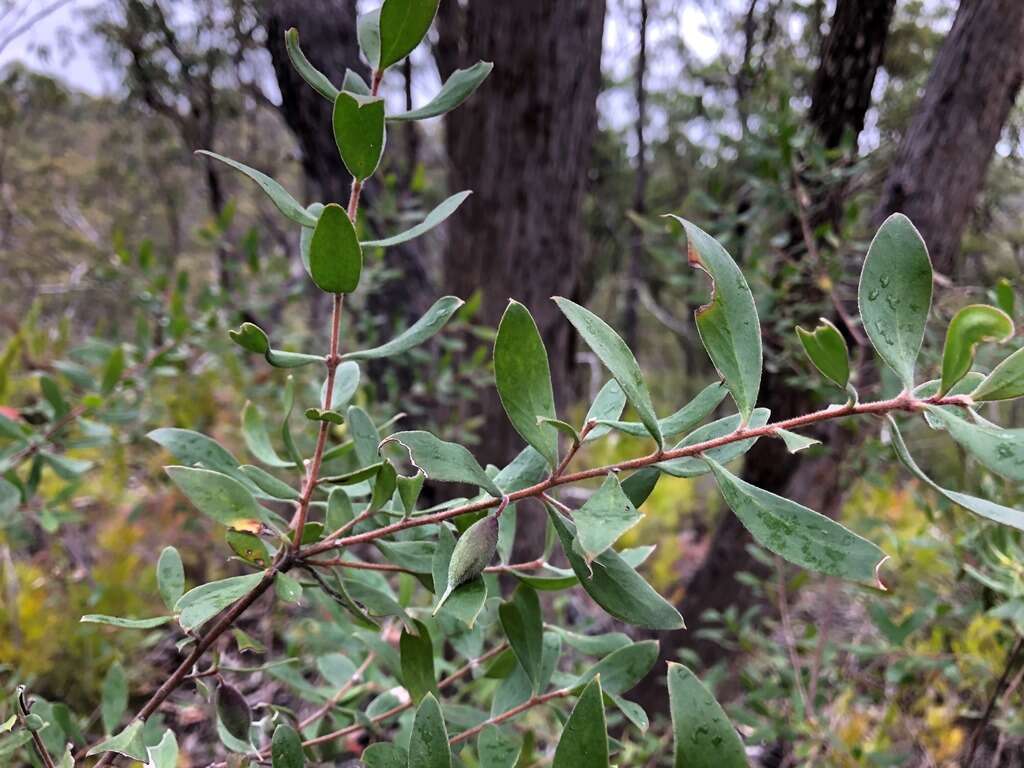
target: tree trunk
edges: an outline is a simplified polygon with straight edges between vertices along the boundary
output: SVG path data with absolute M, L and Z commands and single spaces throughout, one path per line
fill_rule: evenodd
M 450 247 L 444 258 L 445 286 L 454 293 L 467 298 L 479 289 L 482 293 L 481 320 L 496 325 L 510 297 L 529 306 L 547 346 L 556 395 L 563 402 L 568 401 L 573 348 L 571 328 L 550 299 L 551 295 L 578 296 L 578 271 L 585 249 L 581 210 L 592 142 L 596 131 L 596 99 L 600 83 L 600 62 L 605 0 L 471 0 L 464 9 L 454 2 L 442 3 L 436 56 L 443 75 L 476 59 L 494 60 L 495 70 L 471 99 L 446 118 L 446 141 L 452 190 L 471 189 L 475 192 L 450 221 Z M 496 464 L 506 463 L 524 444 L 511 427 L 493 389 L 470 407 L 485 417 L 480 457 Z
M 863 126 L 875 77 L 882 60 L 895 0 L 839 0 L 821 51 L 821 59 L 812 86 L 812 103 L 808 114 L 822 142 L 829 148 L 838 147 L 846 136 L 855 140 Z M 671 661 L 683 645 L 697 652 L 708 666 L 727 656 L 728 651 L 715 642 L 697 637 L 705 611 L 736 607 L 741 613 L 754 603 L 754 596 L 734 578 L 740 571 L 766 576 L 766 569 L 747 552 L 752 539 L 735 514 L 725 512 L 714 531 L 705 558 L 688 583 L 682 607 L 688 626 L 686 633 L 661 633 L 661 658 Z M 747 455 L 742 476 L 750 483 L 823 511 L 837 508 L 841 488 L 837 460 L 846 433 L 828 426 L 818 437 L 828 444 L 830 455 L 814 460 L 802 459 L 799 454 L 789 454 L 778 440 L 759 440 Z M 836 218 L 841 210 L 841 190 L 816 189 L 808 211 L 811 221 L 792 220 L 788 260 L 801 262 L 818 243 L 807 243 L 802 235 L 805 225 L 812 230 L 819 224 Z M 760 405 L 771 409 L 773 421 L 807 412 L 812 400 L 805 389 L 787 385 L 781 374 L 765 382 Z M 663 712 L 667 703 L 661 675 L 651 675 L 643 684 L 639 699 L 647 707 Z M 814 280 L 809 278 L 798 288 L 808 294 L 786 305 L 793 311 L 803 302 L 816 307 L 821 298 Z M 781 352 L 781 344 L 768 337 L 768 354 Z M 793 324 L 817 320 L 793 314 Z
M 921 101 L 904 136 L 889 173 L 874 218 L 876 225 L 895 210 L 906 214 L 922 232 L 936 270 L 947 275 L 955 272 L 962 238 L 997 140 L 1019 92 L 1024 74 L 1024 3 L 1019 0 L 962 0 L 952 28 L 936 58 Z

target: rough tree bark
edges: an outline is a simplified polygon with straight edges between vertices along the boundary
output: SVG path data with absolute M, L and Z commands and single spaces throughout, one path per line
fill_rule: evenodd
M 935 61 L 922 98 L 897 153 L 874 216 L 876 224 L 896 210 L 907 214 L 923 234 L 936 270 L 948 274 L 955 272 L 962 238 L 997 140 L 1020 90 L 1024 71 L 1024 3 L 1019 0 L 962 0 L 952 28 Z
M 471 0 L 463 7 L 454 2 L 441 3 L 436 57 L 443 76 L 477 58 L 495 61 L 495 70 L 471 100 L 445 118 L 451 189 L 474 189 L 474 193 L 450 223 L 450 247 L 444 258 L 445 287 L 463 297 L 482 291 L 482 321 L 496 325 L 511 296 L 525 303 L 533 313 L 548 349 L 556 395 L 567 398 L 573 348 L 571 329 L 549 298 L 554 295 L 577 295 L 577 271 L 585 249 L 581 210 L 591 147 L 596 128 L 596 99 L 600 83 L 600 59 L 605 10 L 605 0 Z M 511 427 L 494 391 L 486 391 L 472 412 L 485 415 L 481 458 L 501 465 L 523 446 Z
M 839 0 L 822 46 L 820 62 L 812 86 L 812 101 L 809 117 L 822 142 L 830 148 L 838 147 L 847 135 L 855 139 L 863 127 L 875 77 L 882 60 L 895 0 Z M 718 643 L 697 637 L 705 611 L 737 607 L 741 612 L 754 602 L 754 596 L 734 578 L 740 571 L 764 575 L 765 568 L 747 552 L 752 538 L 734 514 L 723 514 L 716 528 L 703 562 L 688 582 L 682 608 L 689 627 L 685 633 L 661 633 L 661 658 L 672 660 L 683 645 L 696 651 L 709 666 L 728 654 Z M 832 457 L 810 461 L 786 452 L 778 441 L 759 441 L 747 455 L 742 476 L 749 482 L 776 493 L 786 495 L 818 510 L 835 508 L 840 490 Z M 784 419 L 807 411 L 811 398 L 805 389 L 788 386 L 781 376 L 765 382 L 760 404 L 771 409 L 773 419 Z M 668 702 L 660 675 L 651 675 L 638 693 L 642 704 L 662 712 Z M 833 190 L 820 189 L 810 210 L 812 227 L 835 216 L 838 207 Z M 810 255 L 801 235 L 800 221 L 793 220 L 787 259 L 801 261 Z M 830 451 L 835 451 L 842 434 L 837 429 L 829 433 Z M 817 320 L 793 316 L 794 324 Z M 813 280 L 807 281 L 806 290 L 815 290 Z M 767 339 L 769 350 L 777 346 Z

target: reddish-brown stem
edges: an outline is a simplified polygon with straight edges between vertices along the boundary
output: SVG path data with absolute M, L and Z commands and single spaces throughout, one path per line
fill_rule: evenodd
M 412 569 L 388 563 L 363 562 L 347 560 L 341 557 L 326 559 L 312 559 L 303 561 L 308 565 L 320 567 L 338 567 L 362 570 L 370 570 L 386 572 L 396 572 L 413 574 L 417 572 Z M 502 573 L 516 571 L 536 570 L 544 566 L 545 562 L 540 558 L 529 562 L 490 566 L 484 569 L 486 573 Z
M 376 657 L 376 653 L 371 651 L 345 684 L 322 706 L 309 716 L 299 722 L 298 729 L 302 731 L 325 715 L 346 695 L 364 674 Z
M 491 718 L 458 734 L 449 740 L 450 745 L 456 745 L 473 737 L 489 725 L 497 725 L 507 721 L 530 709 L 556 699 L 564 698 L 570 695 L 571 689 L 564 688 L 539 695 L 535 695 L 521 704 L 497 716 Z
M 53 761 L 46 748 L 37 730 L 30 729 L 27 718 L 30 713 L 30 709 L 27 702 L 24 687 L 19 686 L 18 693 L 18 704 L 17 709 L 18 719 L 22 727 L 30 732 L 34 748 L 43 764 L 45 768 L 55 768 Z
M 698 455 L 706 451 L 743 440 L 772 436 L 779 430 L 791 430 L 834 419 L 857 415 L 882 415 L 895 411 L 917 412 L 928 405 L 970 406 L 972 400 L 963 396 L 932 397 L 921 400 L 906 392 L 895 398 L 867 403 L 850 403 L 787 419 L 759 427 L 742 427 L 727 435 L 691 445 L 653 453 L 623 462 L 550 477 L 536 484 L 509 494 L 507 498 L 512 502 L 541 495 L 555 487 L 603 476 L 611 472 L 639 469 L 659 462 Z M 317 543 L 304 550 L 304 556 L 314 556 L 335 548 L 341 548 L 377 539 L 408 528 L 439 523 L 466 514 L 498 506 L 504 499 L 485 498 L 433 514 L 410 518 L 363 533 Z

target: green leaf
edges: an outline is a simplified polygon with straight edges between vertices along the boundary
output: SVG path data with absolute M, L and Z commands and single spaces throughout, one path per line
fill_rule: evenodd
M 331 401 L 331 408 L 337 410 L 345 408 L 357 392 L 361 376 L 358 364 L 352 361 L 346 361 L 339 366 L 336 371 Z M 321 403 L 324 399 L 326 394 L 326 380 L 321 389 Z
M 543 619 L 537 593 L 527 585 L 520 583 L 512 599 L 501 604 L 498 610 L 502 628 L 517 659 L 531 681 L 535 692 L 539 692 L 543 650 Z
M 127 681 L 124 670 L 121 664 L 115 661 L 108 669 L 102 683 L 101 692 L 101 719 L 106 733 L 114 733 L 126 711 L 128 702 L 128 694 Z
M 430 212 L 421 222 L 410 228 L 390 237 L 381 239 L 363 242 L 362 247 L 389 247 L 403 243 L 416 238 L 438 226 L 451 216 L 473 192 L 468 190 L 452 195 L 443 201 Z
M 676 450 L 716 439 L 731 434 L 740 428 L 740 415 L 734 415 L 712 422 L 697 429 L 671 449 Z M 661 462 L 655 466 L 668 474 L 678 477 L 694 477 L 707 473 L 709 469 L 699 456 L 690 456 Z M 733 442 L 705 451 L 702 455 L 722 464 L 732 461 L 746 453 L 754 444 L 758 438 L 749 439 Z M 756 408 L 747 425 L 750 429 L 766 426 L 770 416 L 770 410 L 763 408 Z
M 271 348 L 267 334 L 260 328 L 253 323 L 245 322 L 236 330 L 228 330 L 229 337 L 237 344 L 248 351 L 263 355 L 270 365 L 280 368 L 289 368 L 302 367 L 317 362 L 323 363 L 324 357 L 315 355 L 277 350 Z
M 182 463 L 190 465 L 201 465 L 207 469 L 234 476 L 238 474 L 239 461 L 215 441 L 204 435 L 190 430 L 171 428 L 162 428 L 149 432 L 146 436 L 166 449 Z
M 342 90 L 335 100 L 333 114 L 333 126 L 335 141 L 344 164 L 354 178 L 364 180 L 373 174 L 380 162 L 386 139 L 384 100 L 380 97 L 356 95 Z
M 305 768 L 305 756 L 303 751 L 301 738 L 296 730 L 289 725 L 282 723 L 275 728 L 272 738 L 271 747 L 272 768 Z
M 342 86 L 342 90 L 359 95 L 367 96 L 371 95 L 371 90 L 369 86 L 359 74 L 348 68 L 346 68 L 344 75 Z M 329 100 L 334 103 L 334 97 Z
M 235 687 L 221 680 L 216 687 L 214 697 L 215 707 L 219 720 L 230 735 L 244 742 L 248 742 L 251 738 L 249 733 L 252 722 L 252 711 L 247 701 L 241 692 Z
M 116 735 L 93 747 L 87 752 L 87 756 L 99 755 L 105 752 L 115 752 L 134 760 L 143 761 L 148 757 L 142 735 L 143 721 L 135 720 L 128 726 Z
M 551 467 L 558 465 L 558 431 L 549 424 L 537 422 L 539 417 L 554 419 L 556 415 L 547 351 L 533 318 L 525 306 L 515 301 L 510 301 L 500 321 L 494 346 L 494 361 L 495 381 L 501 402 L 513 426 L 523 439 L 545 457 Z
M 623 340 L 608 324 L 585 308 L 567 299 L 554 297 L 556 304 L 619 384 L 624 394 L 637 413 L 650 434 L 661 447 L 663 439 L 648 389 L 634 355 Z
M 830 519 L 804 506 L 755 486 L 737 477 L 713 460 L 705 458 L 712 469 L 726 502 L 759 544 L 790 562 L 811 570 L 869 584 L 877 584 L 877 569 L 886 556 L 877 546 Z
M 776 429 L 774 434 L 783 440 L 787 449 L 791 453 L 795 453 L 822 442 L 819 440 L 783 429 Z
M 661 475 L 661 471 L 655 466 L 648 466 L 634 472 L 621 482 L 622 491 L 633 505 L 639 509 L 653 491 Z
M 487 590 L 483 579 L 478 576 L 463 583 L 452 590 L 447 589 L 439 595 L 433 611 L 434 615 L 444 613 L 455 617 L 472 629 L 486 599 Z M 432 576 L 435 593 L 439 592 L 442 585 L 448 585 L 452 557 L 457 543 L 450 529 L 442 524 L 439 529 L 435 553 L 432 564 Z
M 680 664 L 669 662 L 667 676 L 675 747 L 674 768 L 747 768 L 748 763 L 743 745 L 725 713 L 709 691 L 688 668 Z
M 346 360 L 359 360 L 384 358 L 399 354 L 417 346 L 435 335 L 464 303 L 461 299 L 453 296 L 445 296 L 435 302 L 427 312 L 405 331 L 395 338 L 380 346 L 365 350 L 348 353 L 341 356 Z
M 356 456 L 361 466 L 372 464 L 379 459 L 377 449 L 381 439 L 378 430 L 367 412 L 358 406 L 350 406 L 347 411 L 345 420 L 348 426 L 348 432 L 354 443 Z
M 317 220 L 302 206 L 274 179 L 250 167 L 231 159 L 207 150 L 198 150 L 197 154 L 205 155 L 226 164 L 255 181 L 268 196 L 281 213 L 287 218 L 296 223 L 306 227 L 314 227 Z
M 990 471 L 1019 483 L 1024 483 L 1024 429 L 1006 429 L 988 424 L 976 424 L 968 421 L 941 407 L 927 406 L 927 413 L 950 434 L 950 436 Z
M 151 629 L 173 621 L 173 616 L 162 616 L 138 619 L 125 618 L 99 614 L 88 614 L 81 617 L 80 623 L 88 623 L 103 624 L 121 628 L 136 629 Z
M 276 573 L 274 583 L 275 592 L 282 601 L 289 603 L 298 603 L 301 598 L 302 592 L 302 586 L 297 580 L 285 573 Z
M 962 307 L 950 322 L 943 351 L 941 385 L 939 394 L 944 395 L 969 372 L 974 361 L 977 344 L 985 341 L 1005 342 L 1013 336 L 1014 328 L 1012 319 L 1003 311 L 991 306 L 975 304 Z
M 285 34 L 286 51 L 293 67 L 303 79 L 321 95 L 332 103 L 337 99 L 338 91 L 328 78 L 311 64 L 302 51 L 299 44 L 299 35 L 297 29 L 289 28 Z
M 360 49 L 370 66 L 374 70 L 380 69 L 380 17 L 381 9 L 377 8 L 369 12 L 361 15 L 357 19 L 357 38 Z
M 401 664 L 402 682 L 414 703 L 419 703 L 422 698 L 429 693 L 437 694 L 437 685 L 433 662 L 434 656 L 433 646 L 429 631 L 421 621 L 415 621 L 416 634 L 403 630 L 399 645 Z
M 589 669 L 573 684 L 574 688 L 581 687 L 599 676 L 604 692 L 610 695 L 620 695 L 630 690 L 648 674 L 658 659 L 659 645 L 655 639 L 637 642 L 632 642 L 615 650 Z
M 432 434 L 424 431 L 405 431 L 393 434 L 382 443 L 396 442 L 406 448 L 413 464 L 421 470 L 428 479 L 447 482 L 468 483 L 479 487 L 497 499 L 502 496 L 502 492 L 465 447 L 459 444 L 443 441 Z
M 184 592 L 184 571 L 182 561 L 179 552 L 172 546 L 167 546 L 162 550 L 157 563 L 156 572 L 157 584 L 162 598 L 166 606 L 171 610 Z
M 441 90 L 426 104 L 420 108 L 395 115 L 389 115 L 387 120 L 398 121 L 420 120 L 440 116 L 454 109 L 471 96 L 493 69 L 493 63 L 480 61 L 465 69 L 456 69 L 442 86 Z
M 252 520 L 265 521 L 268 517 L 265 509 L 258 504 L 250 491 L 238 481 L 228 476 L 212 470 L 179 466 L 169 466 L 164 468 L 170 478 L 193 504 L 197 509 L 218 522 L 229 527 L 240 527 L 245 523 Z
M 246 446 L 253 457 L 265 465 L 276 468 L 290 468 L 294 466 L 293 462 L 282 459 L 277 453 L 272 443 L 264 420 L 261 412 L 251 401 L 247 401 L 242 411 L 242 433 Z
M 702 343 L 733 397 L 744 423 L 748 421 L 756 405 L 762 373 L 762 345 L 759 321 L 752 294 L 742 273 L 728 252 L 713 238 L 694 224 L 677 216 L 669 215 L 684 227 L 687 244 L 687 256 L 690 266 L 703 270 L 712 281 L 710 302 L 695 311 L 695 319 Z
M 379 19 L 380 55 L 376 68 L 382 70 L 404 59 L 426 36 L 438 8 L 439 0 L 385 0 L 381 7 Z
M 338 411 L 331 409 L 307 408 L 304 412 L 305 417 L 312 421 L 320 421 L 338 425 L 344 424 L 344 416 Z
M 799 326 L 796 327 L 796 332 L 805 352 L 812 363 L 820 373 L 840 388 L 845 390 L 849 382 L 850 370 L 849 352 L 845 339 L 833 323 L 825 318 L 820 318 L 819 323 L 811 332 Z
M 408 753 L 402 748 L 392 743 L 380 742 L 368 746 L 363 752 L 360 761 L 368 768 L 407 768 L 408 762 Z
M 245 476 L 252 480 L 262 493 L 271 498 L 290 501 L 298 500 L 300 493 L 295 488 L 259 467 L 252 465 L 243 465 L 239 468 Z
M 608 433 L 612 428 L 607 424 L 620 418 L 626 404 L 626 398 L 621 387 L 615 379 L 610 379 L 599 391 L 588 411 L 583 423 L 597 422 L 598 426 L 594 427 L 586 436 L 585 443 L 596 439 Z M 646 427 L 643 434 L 647 434 Z
M 623 490 L 616 476 L 609 472 L 600 488 L 572 515 L 577 526 L 577 540 L 588 563 L 611 546 L 620 536 L 638 523 L 643 518 Z
M 353 224 L 344 209 L 335 203 L 326 205 L 315 225 L 309 247 L 310 274 L 315 284 L 327 293 L 351 293 L 358 285 L 362 267 L 362 254 Z
M 175 609 L 179 614 L 179 623 L 183 629 L 187 631 L 196 629 L 244 596 L 260 583 L 264 575 L 261 571 L 212 582 L 201 585 L 184 594 L 175 605 Z
M 1024 396 L 1024 348 L 1017 350 L 1000 363 L 996 367 L 977 387 L 971 394 L 971 398 L 977 402 L 1008 400 Z
M 671 415 L 658 421 L 663 435 L 667 439 L 671 439 L 692 429 L 714 411 L 728 393 L 728 389 L 720 382 L 715 382 L 702 390 L 691 401 Z M 641 437 L 647 434 L 646 428 L 640 423 L 614 420 L 603 420 L 598 423 L 633 436 Z
M 147 768 L 177 768 L 178 760 L 178 746 L 175 735 L 172 730 L 166 729 L 158 743 L 154 746 L 147 746 L 148 759 Z
M 246 562 L 261 568 L 266 567 L 270 561 L 270 556 L 266 546 L 260 538 L 252 533 L 244 531 L 227 530 L 225 538 L 227 544 L 235 554 Z
M 511 730 L 492 725 L 487 725 L 480 732 L 477 742 L 477 750 L 481 765 L 490 768 L 514 768 L 518 761 L 522 750 L 523 740 L 518 734 Z
M 906 216 L 896 213 L 888 217 L 878 230 L 869 248 L 861 274 L 858 291 L 858 305 L 865 331 L 879 356 L 898 376 L 905 388 L 913 388 L 915 364 L 923 339 L 932 297 L 932 268 L 925 243 L 916 229 Z
M 103 394 L 108 394 L 112 392 L 119 382 L 124 371 L 125 365 L 125 359 L 123 347 L 117 345 L 109 356 L 105 365 L 101 383 L 101 390 Z
M 45 451 L 40 451 L 39 456 L 44 460 L 47 465 L 51 467 L 58 476 L 66 480 L 74 480 L 93 467 L 93 462 L 87 460 L 71 458 L 65 455 L 60 455 Z
M 584 589 L 602 608 L 612 616 L 632 625 L 652 629 L 682 629 L 685 625 L 678 611 L 655 591 L 620 555 L 612 550 L 607 550 L 595 559 L 591 568 L 575 550 L 574 541 L 576 533 L 575 525 L 550 508 L 548 512 L 569 563 Z
M 487 515 L 466 529 L 453 548 L 448 567 L 445 590 L 434 609 L 434 616 L 457 588 L 478 578 L 494 557 L 497 548 L 498 532 L 498 521 L 495 515 Z
M 409 757 L 408 768 L 452 768 L 452 756 L 448 741 L 448 737 L 441 709 L 433 694 L 428 693 L 419 704 L 414 718 L 409 745 Z
M 595 679 L 584 689 L 563 729 L 554 756 L 552 768 L 608 768 L 609 764 L 608 740 L 601 685 L 600 679 Z
M 326 528 L 330 531 L 335 531 L 355 518 L 351 500 L 342 487 L 335 487 L 330 492 L 328 496 L 326 515 Z

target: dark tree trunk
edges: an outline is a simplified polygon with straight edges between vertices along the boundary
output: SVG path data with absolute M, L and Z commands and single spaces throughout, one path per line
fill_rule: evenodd
M 1024 3 L 1019 0 L 962 0 L 952 28 L 936 58 L 921 101 L 895 157 L 874 217 L 877 224 L 895 210 L 906 214 L 920 230 L 928 246 L 934 266 L 940 273 L 955 273 L 962 238 L 999 135 L 1020 90 L 1024 69 Z
M 452 190 L 471 189 L 475 192 L 450 223 L 450 247 L 444 258 L 445 287 L 464 298 L 482 291 L 482 321 L 496 325 L 511 296 L 526 304 L 533 313 L 548 349 L 556 393 L 563 402 L 567 399 L 573 347 L 571 329 L 549 298 L 554 295 L 577 296 L 578 271 L 585 249 L 581 209 L 596 120 L 596 98 L 600 83 L 600 62 L 605 0 L 471 0 L 463 9 L 456 2 L 442 2 L 437 60 L 443 75 L 476 59 L 494 60 L 494 71 L 471 100 L 447 117 L 446 136 Z M 486 417 L 480 457 L 497 465 L 508 461 L 523 445 L 510 426 L 493 389 L 473 409 Z
M 822 44 L 821 58 L 812 87 L 812 101 L 809 116 L 822 142 L 829 148 L 837 148 L 845 137 L 856 138 L 863 126 L 875 77 L 882 60 L 895 0 L 839 0 L 827 35 Z M 764 567 L 747 552 L 752 538 L 734 514 L 723 514 L 714 532 L 703 562 L 688 583 L 682 608 L 689 627 L 685 633 L 662 633 L 661 658 L 674 659 L 680 646 L 692 648 L 709 666 L 728 654 L 718 643 L 697 637 L 704 612 L 736 606 L 741 612 L 754 603 L 754 596 L 734 578 L 742 571 L 766 576 Z M 788 453 L 778 440 L 760 440 L 747 455 L 743 475 L 746 481 L 819 510 L 835 510 L 840 496 L 839 468 L 834 459 L 845 433 L 838 429 L 828 429 L 828 435 L 818 435 L 829 444 L 830 456 L 811 461 Z M 841 209 L 841 190 L 816 189 L 807 213 L 811 221 L 794 218 L 790 227 L 790 247 L 785 250 L 789 261 L 803 261 L 817 244 L 804 241 L 803 230 L 834 218 Z M 771 409 L 773 420 L 784 419 L 807 411 L 812 400 L 804 389 L 787 385 L 781 375 L 765 381 L 760 404 Z M 661 675 L 651 675 L 643 685 L 640 701 L 650 708 L 663 712 L 667 701 Z M 816 307 L 821 295 L 807 295 L 786 305 L 790 308 L 804 302 Z M 779 353 L 781 345 L 768 337 L 768 354 Z M 810 294 L 818 290 L 810 278 L 799 289 Z M 817 320 L 793 315 L 793 325 Z
M 646 198 L 648 177 L 646 159 L 646 97 L 645 80 L 647 52 L 646 39 L 648 16 L 647 0 L 640 0 L 638 31 L 639 35 L 639 47 L 635 72 L 634 91 L 637 113 L 635 132 L 637 143 L 637 156 L 632 205 L 633 211 L 640 216 L 646 215 Z M 622 334 L 630 348 L 635 349 L 637 344 L 639 291 L 643 275 L 644 235 L 639 223 L 633 222 L 627 267 L 627 290 L 623 309 Z

